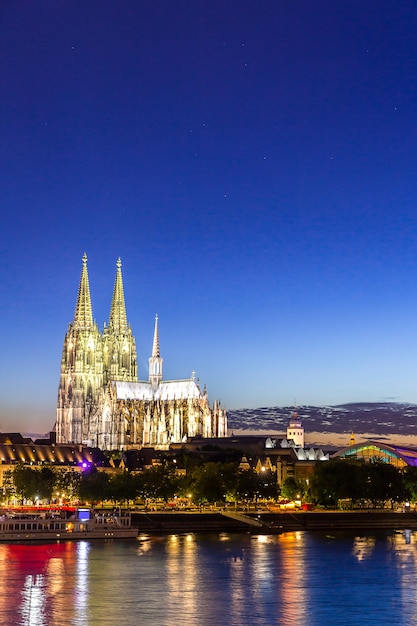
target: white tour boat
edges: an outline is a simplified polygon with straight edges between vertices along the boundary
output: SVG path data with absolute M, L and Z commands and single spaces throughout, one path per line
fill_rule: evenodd
M 20 515 L 16 516 L 5 514 L 0 516 L 0 542 L 21 541 L 51 540 L 108 539 L 132 539 L 137 537 L 138 529 L 131 526 L 131 515 L 113 514 L 95 514 L 91 509 L 79 508 L 73 516 L 67 519 L 59 517 L 36 515 Z

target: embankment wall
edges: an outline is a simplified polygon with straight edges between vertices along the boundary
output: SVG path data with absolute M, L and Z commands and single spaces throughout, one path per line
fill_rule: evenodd
M 220 512 L 154 512 L 132 513 L 132 524 L 138 528 L 140 532 L 147 534 L 194 533 L 205 532 L 229 532 L 275 533 L 299 530 L 371 530 L 376 529 L 399 530 L 406 529 L 417 530 L 417 513 L 403 513 L 387 511 L 354 511 L 350 512 L 330 511 L 266 513 L 251 513 L 250 517 L 258 520 L 263 524 L 257 528 L 239 519 L 234 519 L 225 516 Z

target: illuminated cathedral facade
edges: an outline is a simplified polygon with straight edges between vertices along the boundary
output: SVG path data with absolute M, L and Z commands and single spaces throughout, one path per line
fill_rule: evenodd
M 227 436 L 227 414 L 217 401 L 210 407 L 206 387 L 202 391 L 193 374 L 189 379 L 163 381 L 163 360 L 160 353 L 158 319 L 156 315 L 152 349 L 147 380 L 138 380 L 136 341 L 127 320 L 120 258 L 117 262 L 116 275 L 108 323 L 101 332 L 93 318 L 86 254 L 82 261 L 82 269 L 73 321 L 69 324 L 63 346 L 57 410 L 56 431 L 57 442 L 65 444 L 71 443 L 88 445 L 107 450 L 137 448 L 148 446 L 166 450 L 171 443 L 181 443 L 192 437 L 199 436 L 206 438 Z

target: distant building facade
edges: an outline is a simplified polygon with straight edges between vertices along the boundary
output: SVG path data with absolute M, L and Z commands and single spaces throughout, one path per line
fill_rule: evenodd
M 69 324 L 63 346 L 56 421 L 56 437 L 58 443 L 77 443 L 98 447 L 105 450 L 137 448 L 144 446 L 167 449 L 171 443 L 185 442 L 189 437 L 200 436 L 206 438 L 227 436 L 227 412 L 217 401 L 211 408 L 206 389 L 201 390 L 193 375 L 190 379 L 164 381 L 162 373 L 163 360 L 160 354 L 158 320 L 156 315 L 152 351 L 149 361 L 148 381 L 139 381 L 138 376 L 136 342 L 127 320 L 120 258 L 118 262 L 108 325 L 101 332 L 93 318 L 87 266 L 87 257 L 84 253 L 81 275 L 73 321 Z
M 50 433 L 50 439 L 38 439 L 34 441 L 30 437 L 25 437 L 18 433 L 0 433 L 0 491 L 5 501 L 16 496 L 12 475 L 17 468 L 24 467 L 39 471 L 45 466 L 52 468 L 57 474 L 62 471 L 63 475 L 68 472 L 79 473 L 93 466 L 102 471 L 114 471 L 111 466 L 111 462 L 102 451 L 79 445 L 56 445 L 54 433 Z

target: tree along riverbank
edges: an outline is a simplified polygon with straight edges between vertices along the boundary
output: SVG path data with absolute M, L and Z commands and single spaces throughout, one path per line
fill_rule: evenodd
M 245 532 L 273 534 L 289 531 L 304 530 L 370 530 L 377 529 L 400 530 L 406 529 L 417 530 L 417 513 L 413 512 L 404 513 L 391 511 L 319 511 L 307 512 L 303 511 L 275 513 L 264 512 L 247 514 L 224 512 L 141 512 L 132 514 L 132 524 L 139 529 L 139 533 L 150 534 L 157 534 L 213 532 Z

